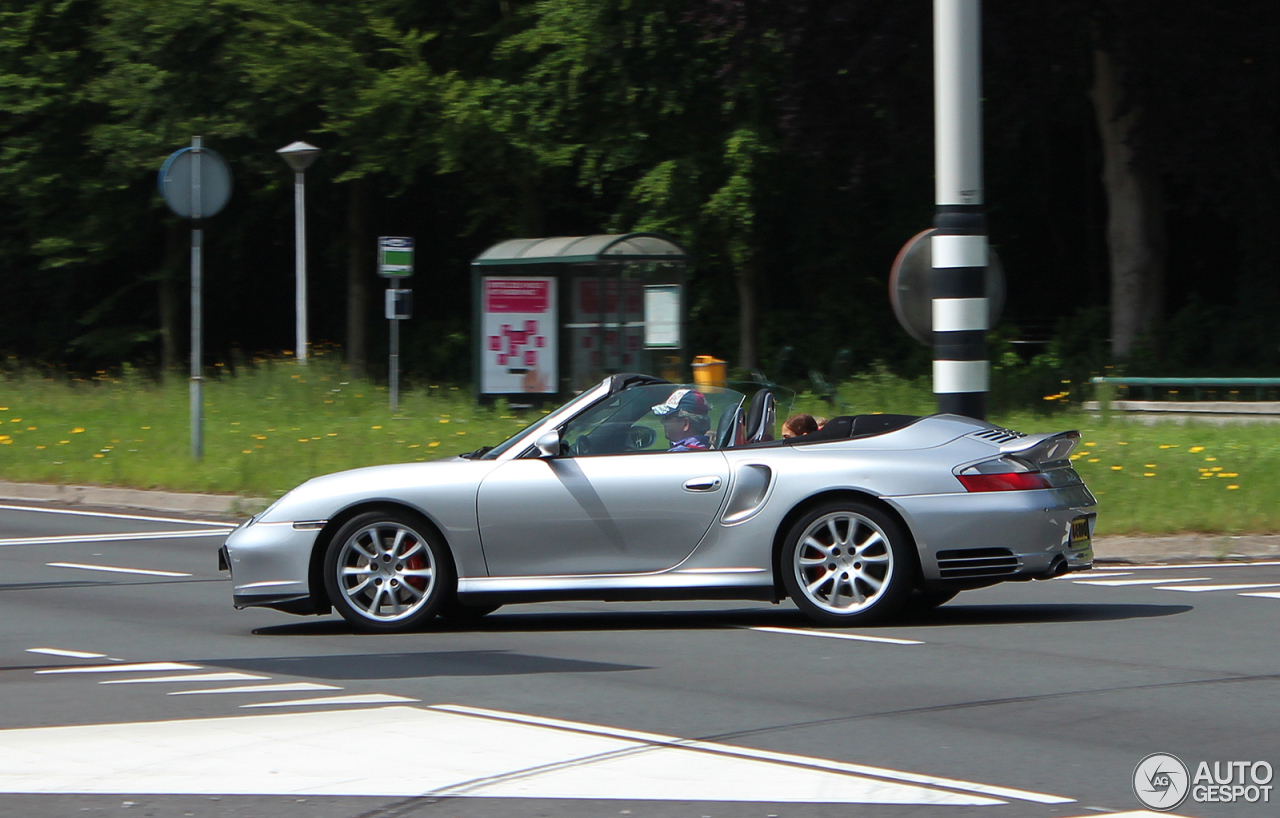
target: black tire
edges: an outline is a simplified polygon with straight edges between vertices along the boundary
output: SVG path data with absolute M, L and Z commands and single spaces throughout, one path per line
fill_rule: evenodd
M 445 601 L 453 598 L 456 590 L 456 574 L 450 554 L 434 530 L 419 517 L 406 511 L 385 510 L 368 512 L 356 516 L 342 526 L 328 545 L 324 562 L 324 579 L 329 598 L 337 612 L 358 630 L 384 633 L 410 631 L 435 616 Z
M 897 521 L 879 509 L 858 501 L 840 500 L 826 503 L 812 509 L 793 525 L 784 542 L 781 558 L 784 585 L 793 602 L 809 618 L 821 624 L 840 627 L 861 625 L 880 620 L 898 611 L 906 600 L 916 581 L 909 537 Z
M 442 605 L 439 612 L 441 618 L 454 622 L 467 622 L 477 620 L 501 608 L 501 603 L 472 604 L 460 602 L 455 596 Z

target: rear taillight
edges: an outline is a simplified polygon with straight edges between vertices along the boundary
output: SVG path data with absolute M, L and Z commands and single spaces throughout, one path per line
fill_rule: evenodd
M 1007 473 L 971 473 L 956 475 L 968 492 L 1009 491 L 1043 489 L 1051 487 L 1048 478 L 1041 472 L 1011 472 Z
M 955 475 L 968 492 L 1014 491 L 1052 488 L 1052 484 L 1047 475 L 1025 461 L 1011 456 L 1004 456 L 972 465 Z

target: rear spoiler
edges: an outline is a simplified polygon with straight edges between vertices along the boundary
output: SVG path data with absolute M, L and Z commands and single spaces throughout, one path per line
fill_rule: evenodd
M 1030 464 L 1038 465 L 1042 469 L 1061 468 L 1069 465 L 1068 455 L 1074 449 L 1081 437 L 1080 432 L 1074 430 L 1053 434 L 1048 433 L 1029 435 L 1000 445 L 1001 454 L 1011 455 Z

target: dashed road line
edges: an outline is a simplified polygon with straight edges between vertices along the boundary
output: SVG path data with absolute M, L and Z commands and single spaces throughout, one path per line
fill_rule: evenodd
M 268 679 L 272 677 L 261 675 L 237 672 L 222 672 L 216 673 L 176 675 L 154 677 L 132 678 L 104 680 L 97 683 L 103 685 L 173 683 L 204 682 L 252 681 Z
M 38 670 L 34 672 L 39 675 L 133 672 L 149 672 L 191 670 L 202 670 L 204 666 L 172 662 L 152 662 L 131 664 L 88 666 L 81 666 Z
M 239 705 L 243 708 L 264 708 L 306 706 L 324 706 L 336 704 L 392 704 L 416 702 L 421 700 L 412 698 L 387 694 L 376 693 L 374 694 L 355 694 L 344 696 L 335 696 L 272 702 L 263 702 Z
M 342 690 L 342 687 L 324 684 L 308 682 L 298 682 L 294 683 L 285 683 L 254 685 L 241 685 L 230 687 L 194 690 L 169 691 L 166 695 L 173 696 L 215 694 L 294 692 L 333 690 Z
M 1213 585 L 1189 586 L 1157 586 L 1156 590 L 1171 590 L 1189 592 L 1200 592 L 1246 590 L 1260 588 L 1269 588 L 1280 587 L 1280 583 L 1260 583 L 1256 584 L 1235 584 Z
M 142 569 L 86 564 L 59 562 L 45 563 L 49 567 L 55 567 L 115 573 L 169 577 L 191 577 L 192 573 L 168 571 L 153 569 Z
M 914 645 L 925 644 L 922 641 L 898 638 L 874 636 L 848 633 L 839 633 L 824 631 L 763 626 L 750 626 L 746 629 L 760 632 L 806 636 L 901 645 Z
M 30 648 L 25 651 L 30 653 L 70 658 L 94 659 L 99 658 L 107 658 L 105 654 L 81 651 L 42 647 L 40 648 Z
M 1216 562 L 1177 564 L 1129 565 L 1124 566 L 1125 571 L 1156 570 L 1175 570 L 1218 568 L 1269 567 L 1280 566 L 1280 561 L 1252 561 L 1248 562 L 1222 561 Z
M 1238 594 L 1239 596 L 1246 597 L 1264 598 L 1273 599 L 1280 599 L 1280 592 L 1247 592 Z
M 1173 578 L 1160 578 L 1122 579 L 1103 579 L 1075 580 L 1074 584 L 1091 586 L 1110 587 L 1119 587 L 1149 585 L 1157 585 L 1163 583 L 1207 581 L 1211 578 L 1203 577 Z

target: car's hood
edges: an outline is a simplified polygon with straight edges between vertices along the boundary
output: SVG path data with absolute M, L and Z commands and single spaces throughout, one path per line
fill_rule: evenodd
M 440 461 L 373 466 L 338 472 L 313 478 L 289 492 L 258 518 L 259 522 L 290 522 L 304 520 L 326 520 L 346 507 L 371 500 L 403 498 L 407 495 L 420 495 L 433 487 L 446 486 L 455 489 L 464 484 L 476 485 L 494 468 L 499 465 L 498 461 L 454 458 Z

